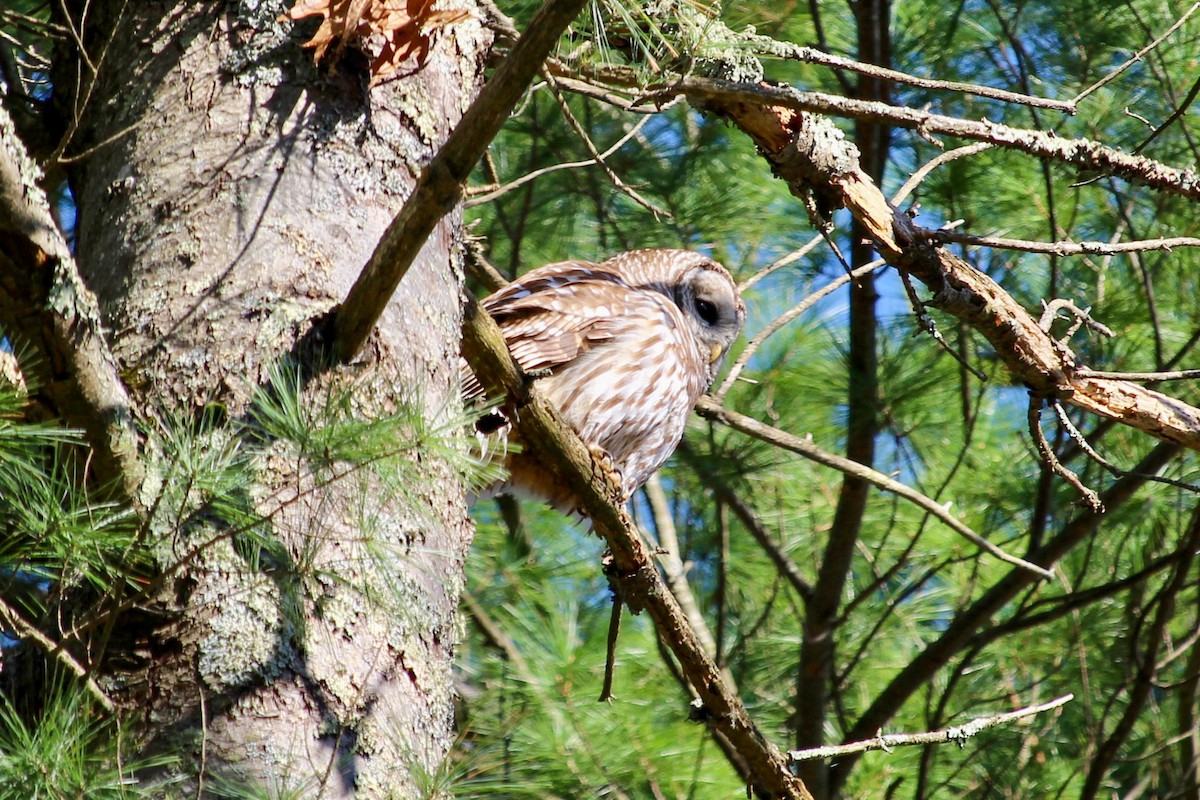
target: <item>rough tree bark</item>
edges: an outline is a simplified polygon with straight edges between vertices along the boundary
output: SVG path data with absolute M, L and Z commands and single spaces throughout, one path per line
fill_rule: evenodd
M 232 420 L 246 416 L 253 393 L 321 315 L 341 300 L 428 159 L 476 94 L 490 37 L 475 14 L 436 33 L 428 61 L 371 90 L 352 54 L 332 73 L 318 72 L 299 44 L 314 25 L 278 21 L 284 2 L 91 2 L 70 9 L 87 58 L 61 59 L 55 85 L 68 121 L 77 126 L 66 150 L 78 212 L 78 262 L 99 302 L 136 415 L 147 425 L 162 411 L 196 420 L 204 407 Z M 213 522 L 197 517 L 183 530 L 169 529 L 159 516 L 151 527 L 161 567 L 191 555 L 157 600 L 169 623 L 119 625 L 102 668 L 105 685 L 121 706 L 140 708 L 144 734 L 151 747 L 182 754 L 183 791 L 196 793 L 194 770 L 301 790 L 306 797 L 414 796 L 418 777 L 437 768 L 453 737 L 450 666 L 459 628 L 456 614 L 471 531 L 459 478 L 443 463 L 421 461 L 430 479 L 409 503 L 387 496 L 378 483 L 356 477 L 321 485 L 283 455 L 261 459 L 259 484 L 245 489 L 286 558 L 309 567 L 304 571 L 254 569 Z M 418 401 L 431 420 L 453 411 L 461 314 L 456 213 L 435 230 L 358 361 L 309 385 L 307 401 L 317 405 L 332 385 L 351 386 L 362 413 L 392 410 L 398 398 Z M 143 444 L 140 502 L 149 509 L 177 473 L 174 453 L 148 439 Z

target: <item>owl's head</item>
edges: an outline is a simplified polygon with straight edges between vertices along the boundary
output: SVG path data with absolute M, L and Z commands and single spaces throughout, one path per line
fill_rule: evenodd
M 691 262 L 677 281 L 673 298 L 683 313 L 691 331 L 707 363 L 710 380 L 716 375 L 724 356 L 744 325 L 746 316 L 746 308 L 729 273 L 720 264 L 698 254 L 688 253 Z
M 702 254 L 685 250 L 663 248 L 628 252 L 610 259 L 609 263 L 621 261 L 625 277 L 633 283 L 654 288 L 668 295 L 680 309 L 707 369 L 709 382 L 715 377 L 724 356 L 745 323 L 746 307 L 731 276 L 721 264 Z

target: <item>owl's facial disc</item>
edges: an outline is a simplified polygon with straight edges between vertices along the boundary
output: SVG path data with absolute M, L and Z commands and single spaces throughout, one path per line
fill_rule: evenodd
M 690 304 L 691 315 L 697 323 L 697 332 L 703 343 L 718 345 L 724 350 L 735 338 L 744 320 L 744 305 L 737 295 L 735 287 L 725 272 L 703 267 L 694 271 L 691 280 L 686 282 L 690 289 L 690 298 L 685 296 L 684 300 Z

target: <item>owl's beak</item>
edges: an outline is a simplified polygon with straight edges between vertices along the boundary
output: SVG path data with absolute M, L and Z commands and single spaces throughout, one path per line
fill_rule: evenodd
M 720 358 L 723 353 L 723 348 L 718 344 L 713 344 L 711 347 L 709 362 L 711 364 L 716 362 Z

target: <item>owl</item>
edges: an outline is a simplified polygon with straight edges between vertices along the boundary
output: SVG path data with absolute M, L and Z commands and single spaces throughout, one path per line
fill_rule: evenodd
M 484 309 L 496 320 L 516 361 L 590 448 L 603 450 L 619 473 L 626 498 L 639 488 L 677 447 L 694 403 L 710 387 L 729 348 L 745 322 L 746 308 L 730 275 L 720 264 L 698 253 L 674 249 L 646 249 L 622 253 L 599 263 L 569 261 L 536 268 L 482 302 Z M 508 479 L 482 496 L 510 492 L 540 498 L 569 513 L 575 509 L 571 494 L 551 471 L 528 453 L 507 454 Z M 508 426 L 501 411 L 482 421 L 479 429 L 490 433 Z M 477 380 L 467 372 L 465 394 L 480 396 Z

